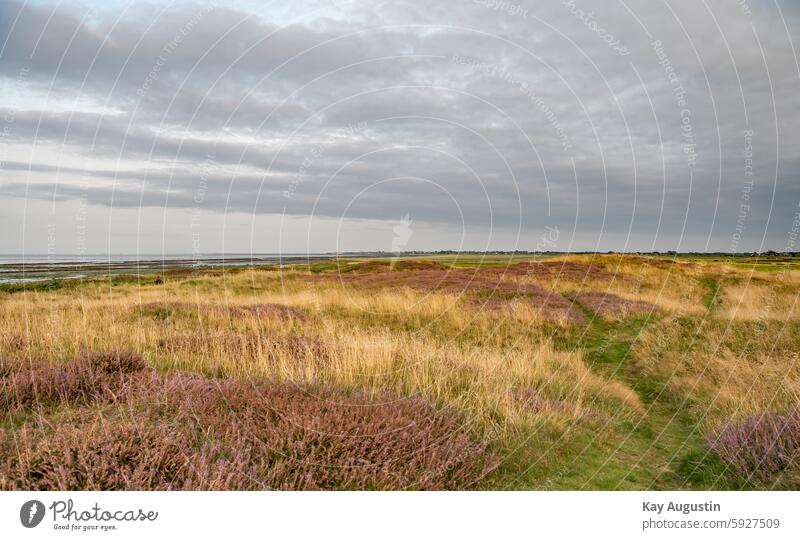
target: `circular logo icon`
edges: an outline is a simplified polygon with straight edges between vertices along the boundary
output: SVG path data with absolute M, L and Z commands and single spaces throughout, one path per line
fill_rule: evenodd
M 24 503 L 20 510 L 20 520 L 23 526 L 27 528 L 33 528 L 40 524 L 44 517 L 45 513 L 45 506 L 41 501 L 35 500 L 31 500 Z

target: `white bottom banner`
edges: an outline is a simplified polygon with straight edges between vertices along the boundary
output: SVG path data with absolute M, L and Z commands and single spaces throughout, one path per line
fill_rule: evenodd
M 288 538 L 467 538 L 496 538 L 509 537 L 550 538 L 556 535 L 626 538 L 800 538 L 800 495 L 795 492 L 448 492 L 430 493 L 408 492 L 13 492 L 1 492 L 0 538 L 210 538 L 231 537 Z

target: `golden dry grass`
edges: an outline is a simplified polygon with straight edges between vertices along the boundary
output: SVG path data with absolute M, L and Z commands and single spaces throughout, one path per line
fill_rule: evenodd
M 702 315 L 706 312 L 702 300 L 705 291 L 699 279 L 702 275 L 702 270 L 689 263 L 661 264 L 656 265 L 649 263 L 645 259 L 614 255 L 608 256 L 587 255 L 554 259 L 583 264 L 601 264 L 610 275 L 600 278 L 589 276 L 583 279 L 575 279 L 557 274 L 544 278 L 540 277 L 520 278 L 521 282 L 530 281 L 543 285 L 567 296 L 587 291 L 609 293 L 627 300 L 645 302 L 652 304 L 663 310 L 690 315 Z
M 739 282 L 726 286 L 720 311 L 718 315 L 724 319 L 743 321 L 762 321 L 773 320 L 784 321 L 797 319 L 800 314 L 800 297 L 797 287 L 770 280 L 757 279 L 746 282 Z M 792 276 L 787 278 L 793 280 Z
M 486 270 L 484 284 L 504 283 L 500 296 L 473 288 L 462 293 L 404 286 L 380 286 L 381 279 L 370 279 L 370 286 L 359 286 L 358 278 L 314 277 L 303 269 L 257 270 L 169 278 L 159 284 L 147 282 L 109 285 L 100 280 L 61 290 L 0 294 L 0 357 L 33 358 L 57 363 L 71 361 L 85 351 L 124 350 L 141 354 L 148 364 L 163 372 L 195 372 L 218 378 L 253 378 L 323 385 L 368 395 L 418 396 L 466 414 L 473 430 L 518 453 L 521 445 L 539 449 L 533 472 L 521 469 L 543 483 L 575 455 L 610 470 L 596 485 L 615 488 L 614 479 L 632 466 L 653 469 L 629 487 L 645 487 L 662 482 L 663 470 L 670 469 L 671 450 L 655 451 L 641 425 L 657 425 L 686 446 L 698 445 L 699 435 L 732 420 L 785 408 L 800 400 L 800 328 L 796 308 L 800 285 L 796 272 L 752 272 L 726 265 L 662 261 L 635 257 L 594 255 L 551 258 L 547 272 Z M 592 318 L 589 304 L 580 305 L 580 293 L 608 293 L 630 301 L 653 304 L 657 309 Z M 538 292 L 517 294 L 507 284 L 533 284 L 563 301 L 579 300 L 575 307 L 587 318 L 553 317 Z M 582 487 L 581 480 L 557 473 L 563 486 Z M 428 279 L 448 268 L 423 268 Z M 651 463 L 642 463 L 636 452 L 646 452 Z M 413 269 L 398 282 L 410 284 Z M 552 271 L 565 262 L 568 272 Z
M 635 416 L 643 410 L 635 392 L 616 381 L 604 380 L 586 366 L 579 351 L 554 351 L 544 330 L 534 328 L 540 321 L 534 308 L 524 306 L 503 315 L 515 324 L 498 325 L 497 314 L 465 309 L 456 295 L 417 293 L 407 289 L 398 291 L 345 289 L 335 284 L 318 284 L 312 289 L 296 287 L 293 274 L 249 271 L 231 276 L 205 279 L 213 286 L 201 292 L 180 282 L 139 287 L 87 288 L 77 292 L 24 293 L 6 297 L 0 306 L 0 354 L 28 356 L 56 361 L 68 360 L 86 350 L 124 349 L 138 352 L 159 369 L 197 372 L 224 377 L 263 376 L 280 380 L 324 382 L 344 388 L 425 396 L 437 402 L 471 412 L 482 426 L 501 430 L 530 414 L 513 396 L 514 389 L 534 389 L 551 399 L 562 400 L 571 406 L 554 414 L 576 419 L 596 407 L 624 416 Z M 306 321 L 248 313 L 234 315 L 218 306 L 243 306 L 272 302 L 297 308 L 309 315 Z M 468 332 L 486 337 L 480 345 L 457 339 Z M 513 332 L 514 325 L 530 326 L 524 342 Z M 360 324 L 378 318 L 388 321 L 386 325 Z

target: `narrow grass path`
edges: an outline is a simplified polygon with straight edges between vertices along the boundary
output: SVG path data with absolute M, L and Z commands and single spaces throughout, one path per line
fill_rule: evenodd
M 641 332 L 661 319 L 659 314 L 627 318 L 617 321 L 605 320 L 578 302 L 573 304 L 583 312 L 589 322 L 587 327 L 582 328 L 579 335 L 556 341 L 558 348 L 583 351 L 590 369 L 607 379 L 619 381 L 635 391 L 646 408 L 646 413 L 640 420 L 633 422 L 616 422 L 612 444 L 599 445 L 585 451 L 586 463 L 582 485 L 570 485 L 565 487 L 600 489 L 722 489 L 732 486 L 726 476 L 724 466 L 715 455 L 708 453 L 701 434 L 694 424 L 688 412 L 677 405 L 678 400 L 671 399 L 666 388 L 667 380 L 661 380 L 636 362 L 634 348 Z M 719 282 L 707 283 L 710 290 L 706 304 L 710 309 L 715 307 L 719 292 Z M 605 454 L 603 461 L 598 465 L 595 447 Z
M 709 276 L 701 279 L 701 284 L 707 288 L 707 292 L 703 295 L 703 303 L 708 310 L 709 314 L 716 310 L 720 303 L 722 298 L 721 289 L 721 283 L 718 278 Z

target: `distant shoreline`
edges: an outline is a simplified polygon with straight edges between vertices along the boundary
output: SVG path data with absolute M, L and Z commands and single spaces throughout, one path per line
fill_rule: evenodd
M 388 252 L 354 252 L 299 254 L 295 253 L 279 254 L 214 254 L 193 256 L 184 254 L 168 254 L 164 255 L 144 254 L 139 256 L 132 254 L 75 256 L 63 255 L 0 255 L 0 285 L 11 285 L 44 282 L 53 280 L 95 278 L 122 275 L 148 274 L 188 269 L 205 270 L 279 266 L 316 263 L 339 259 L 376 259 L 396 257 L 484 258 L 507 257 L 511 258 L 550 257 L 573 255 L 617 255 L 647 257 L 740 260 L 754 262 L 774 262 L 788 259 L 800 261 L 800 253 L 740 253 L 612 252 L 594 252 L 464 251 L 436 251 L 432 252 L 405 252 L 396 254 Z
M 436 251 L 409 251 L 399 252 L 367 251 L 344 252 L 294 253 L 215 253 L 194 255 L 185 253 L 165 254 L 150 253 L 88 254 L 0 254 L 0 268 L 12 265 L 105 265 L 128 264 L 201 263 L 271 262 L 289 260 L 322 260 L 334 258 L 368 258 L 430 256 L 522 256 L 599 255 L 618 255 L 672 257 L 729 257 L 733 258 L 765 256 L 800 257 L 800 252 L 778 252 L 771 250 L 760 252 L 733 252 L 621 251 L 528 251 L 524 250 L 506 251 L 469 251 L 440 250 Z

